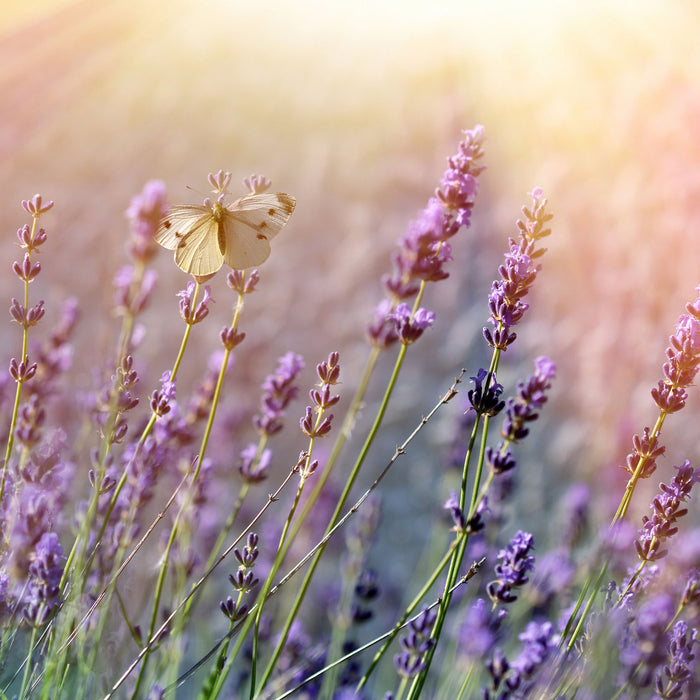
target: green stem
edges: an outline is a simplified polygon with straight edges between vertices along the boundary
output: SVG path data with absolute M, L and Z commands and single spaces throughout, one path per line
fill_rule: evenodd
M 343 508 L 381 424 L 398 377 L 408 346 L 402 344 L 398 355 L 386 390 L 373 424 L 357 459 L 326 530 L 326 535 L 332 529 L 340 517 Z M 265 678 L 269 677 L 280 655 L 288 637 L 289 631 L 309 588 L 311 580 L 325 549 L 325 544 L 318 550 L 304 578 L 299 591 L 285 622 L 278 642 L 265 673 Z

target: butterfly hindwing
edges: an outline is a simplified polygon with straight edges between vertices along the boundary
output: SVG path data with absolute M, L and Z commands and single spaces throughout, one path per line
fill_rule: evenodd
M 219 224 L 211 211 L 207 210 L 190 228 L 188 232 L 181 238 L 175 251 L 175 262 L 185 272 L 199 276 L 206 276 L 218 271 L 223 263 L 223 258 L 217 242 L 217 235 Z
M 258 265 L 265 261 L 270 254 L 270 241 L 285 226 L 294 210 L 296 202 L 295 197 L 282 193 L 258 193 L 241 197 L 223 210 L 222 227 L 224 247 L 222 251 L 227 264 L 234 269 L 244 269 Z

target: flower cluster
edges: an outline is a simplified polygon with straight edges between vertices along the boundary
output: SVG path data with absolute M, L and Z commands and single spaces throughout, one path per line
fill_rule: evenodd
M 273 373 L 267 376 L 262 385 L 263 393 L 261 400 L 261 410 L 253 419 L 253 424 L 260 433 L 269 436 L 273 435 L 282 429 L 282 419 L 288 405 L 296 396 L 298 392 L 298 387 L 295 383 L 298 376 L 304 366 L 303 358 L 297 354 L 290 352 L 279 358 L 277 370 Z
M 551 230 L 544 226 L 553 216 L 546 213 L 547 200 L 544 198 L 542 189 L 538 187 L 530 193 L 533 200 L 532 207 L 522 209 L 525 220 L 518 220 L 519 240 L 509 239 L 510 250 L 505 256 L 505 263 L 498 268 L 502 279 L 493 282 L 489 297 L 490 321 L 494 326 L 493 330 L 486 327 L 482 331 L 486 340 L 491 347 L 504 350 L 516 340 L 516 334 L 511 330 L 522 318 L 529 305 L 524 300 L 541 267 L 534 262 L 546 251 L 537 247 L 539 240 L 550 234 Z
M 660 698 L 670 699 L 682 697 L 684 689 L 691 680 L 695 656 L 693 648 L 697 642 L 697 629 L 690 630 L 685 622 L 680 620 L 672 628 L 668 644 L 668 662 L 658 674 L 655 681 L 655 689 Z
M 462 226 L 469 226 L 478 185 L 478 177 L 485 167 L 481 164 L 484 129 L 480 125 L 465 132 L 457 153 L 448 159 L 448 166 L 435 193 L 417 219 L 410 224 L 407 231 L 401 239 L 397 250 L 392 256 L 393 272 L 382 279 L 389 298 L 381 301 L 375 312 L 375 318 L 367 328 L 368 339 L 377 347 L 388 347 L 400 337 L 400 329 L 404 330 L 401 342 L 412 343 L 434 320 L 427 310 L 419 310 L 411 317 L 409 307 L 393 310 L 414 296 L 425 282 L 442 280 L 449 277 L 443 266 L 452 259 L 449 241 Z
M 663 366 L 664 380 L 660 380 L 657 388 L 652 389 L 652 396 L 660 410 L 667 414 L 676 412 L 684 407 L 687 399 L 687 389 L 692 383 L 700 367 L 700 297 L 693 303 L 686 306 L 687 313 L 680 316 L 676 328 L 675 334 L 670 337 L 670 346 L 666 351 L 667 362 Z M 700 286 L 695 290 L 700 294 Z
M 528 697 L 528 691 L 532 688 L 533 679 L 542 668 L 545 662 L 555 648 L 556 641 L 551 624 L 547 622 L 542 623 L 530 622 L 523 633 L 517 637 L 522 643 L 521 651 L 513 662 L 509 663 L 501 649 L 496 648 L 491 659 L 487 664 L 487 668 L 492 680 L 492 688 L 482 688 L 482 697 L 486 700 L 505 700 L 509 698 L 523 698 Z
M 555 377 L 556 371 L 555 365 L 548 357 L 542 356 L 535 359 L 535 372 L 524 382 L 519 382 L 517 386 L 517 397 L 508 399 L 506 407 L 506 415 L 502 432 L 503 437 L 510 442 L 516 442 L 526 437 L 529 432 L 528 423 L 537 419 L 539 410 L 547 400 L 546 392 L 551 388 L 551 380 Z
M 687 513 L 687 508 L 682 508 L 681 504 L 688 500 L 694 484 L 700 482 L 700 469 L 693 469 L 690 462 L 686 460 L 683 465 L 676 467 L 677 473 L 668 485 L 662 483 L 660 487 L 663 492 L 653 499 L 651 506 L 654 512 L 651 518 L 643 516 L 643 528 L 639 532 L 635 545 L 639 558 L 646 562 L 654 561 L 666 556 L 667 551 L 660 548 L 665 541 L 677 532 L 676 521 Z
M 320 379 L 319 388 L 310 390 L 309 395 L 314 405 L 313 411 L 311 406 L 307 406 L 304 417 L 300 421 L 300 426 L 303 433 L 312 438 L 325 436 L 330 432 L 333 415 L 323 416 L 324 412 L 339 401 L 340 395 L 331 395 L 332 387 L 339 383 L 340 369 L 338 352 L 331 352 L 327 360 L 316 366 L 316 372 Z M 318 418 L 313 418 L 314 412 Z
M 530 554 L 533 546 L 533 536 L 528 533 L 518 531 L 506 548 L 499 552 L 498 557 L 501 561 L 494 569 L 498 578 L 487 585 L 487 592 L 493 603 L 513 603 L 517 598 L 514 590 L 522 586 L 529 581 L 527 574 L 534 566 L 535 557 Z
M 191 326 L 204 320 L 209 312 L 209 304 L 213 301 L 209 286 L 204 286 L 204 296 L 202 300 L 195 304 L 196 292 L 199 286 L 193 281 L 189 281 L 185 290 L 182 290 L 176 294 L 180 299 L 179 306 L 180 310 L 180 314 L 185 323 Z
M 435 640 L 430 637 L 437 615 L 435 611 L 425 609 L 419 616 L 410 622 L 408 633 L 400 638 L 401 652 L 394 657 L 394 664 L 400 676 L 404 678 L 412 678 L 425 668 L 424 656 L 435 646 Z

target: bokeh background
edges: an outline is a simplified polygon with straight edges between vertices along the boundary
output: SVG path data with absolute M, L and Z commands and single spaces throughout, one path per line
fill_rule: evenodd
M 480 334 L 487 317 L 486 296 L 529 190 L 539 184 L 549 196 L 553 231 L 518 343 L 503 356 L 500 379 L 508 390 L 531 370 L 534 357 L 547 353 L 559 366 L 555 389 L 531 440 L 522 446 L 518 527 L 544 533 L 562 491 L 577 479 L 591 483 L 603 514 L 616 507 L 626 476 L 618 466 L 631 446 L 631 436 L 656 419 L 649 391 L 658 380 L 669 335 L 700 277 L 700 5 L 684 1 L 482 2 L 458 0 L 349 3 L 318 1 L 260 3 L 235 0 L 149 0 L 144 2 L 4 0 L 0 3 L 0 256 L 7 264 L 0 280 L 1 298 L 20 294 L 8 264 L 17 256 L 13 232 L 26 221 L 18 202 L 38 192 L 57 203 L 45 220 L 49 232 L 37 294 L 46 298 L 49 320 L 67 295 L 78 296 L 84 316 L 77 337 L 75 386 L 90 386 L 90 367 L 112 347 L 118 322 L 111 316 L 112 276 L 125 259 L 128 201 L 151 177 L 165 180 L 171 202 L 198 202 L 209 171 L 232 170 L 235 180 L 260 172 L 298 199 L 297 210 L 262 269 L 262 283 L 247 305 L 242 328 L 248 333 L 230 382 L 236 401 L 254 411 L 259 382 L 288 349 L 303 353 L 310 369 L 337 348 L 343 361 L 344 389 L 349 397 L 365 359 L 364 326 L 382 293 L 380 282 L 396 240 L 427 201 L 464 129 L 481 122 L 486 128 L 486 163 L 472 228 L 456 238 L 450 279 L 431 288 L 424 302 L 437 313 L 437 326 L 412 349 L 387 420 L 384 445 L 371 454 L 368 481 L 463 366 L 473 375 L 489 356 Z M 461 413 L 457 404 L 441 414 L 383 493 L 384 516 L 399 534 L 389 544 L 396 553 L 415 535 L 416 513 L 431 516 L 447 494 L 436 492 L 426 499 L 426 485 L 437 487 L 441 458 Z M 160 275 L 140 360 L 154 381 L 172 362 L 182 330 L 174 295 L 187 281 L 165 250 L 155 263 Z M 698 392 L 683 413 L 668 420 L 663 437 L 669 448 L 648 494 L 685 458 L 698 458 Z M 192 340 L 202 363 L 217 346 L 218 327 L 231 319 L 231 296 L 221 274 L 212 281 L 217 322 Z M 20 332 L 8 324 L 0 337 L 2 357 L 16 355 Z M 643 496 L 636 504 L 638 514 L 647 511 Z

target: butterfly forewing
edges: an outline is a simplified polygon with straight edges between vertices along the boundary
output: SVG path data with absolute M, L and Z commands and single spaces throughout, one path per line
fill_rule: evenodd
M 168 214 L 161 222 L 158 230 L 155 236 L 155 241 L 167 249 L 175 250 L 183 239 L 200 219 L 205 215 L 211 212 L 210 208 L 204 206 L 186 205 L 176 205 L 171 208 Z
M 222 222 L 223 238 L 225 242 L 224 257 L 228 265 L 234 269 L 244 269 L 258 265 L 265 261 L 270 254 L 270 241 L 285 226 L 294 210 L 296 202 L 295 197 L 282 193 L 263 193 L 247 195 L 237 200 L 224 210 Z

